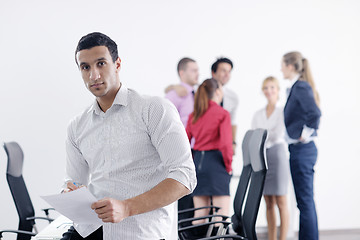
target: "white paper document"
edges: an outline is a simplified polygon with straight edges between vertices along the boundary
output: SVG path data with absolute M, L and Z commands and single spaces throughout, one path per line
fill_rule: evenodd
M 97 201 L 97 200 L 89 191 L 85 186 L 81 188 L 67 193 L 45 196 L 41 196 L 44 200 L 52 206 L 57 211 L 71 220 L 77 224 L 92 224 L 100 226 L 104 223 L 98 218 L 98 217 L 94 210 L 91 209 L 91 204 Z

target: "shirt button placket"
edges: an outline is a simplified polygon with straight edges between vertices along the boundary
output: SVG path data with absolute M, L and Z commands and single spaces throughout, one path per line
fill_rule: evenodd
M 104 116 L 103 122 L 104 126 L 104 150 L 103 148 L 104 154 L 104 177 L 105 177 L 109 179 L 110 175 L 110 169 L 111 165 L 110 156 L 111 158 L 110 150 L 110 146 L 111 138 L 110 133 L 111 135 L 109 120 L 109 118 Z

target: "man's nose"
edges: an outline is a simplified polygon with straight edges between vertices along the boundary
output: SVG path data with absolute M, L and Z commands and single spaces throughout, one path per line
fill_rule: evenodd
M 98 70 L 99 69 L 93 68 L 90 72 L 90 80 L 94 81 L 100 78 L 100 74 Z

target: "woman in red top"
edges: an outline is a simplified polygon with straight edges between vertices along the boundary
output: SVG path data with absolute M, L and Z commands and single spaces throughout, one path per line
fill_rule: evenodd
M 223 97 L 223 93 L 221 85 L 215 79 L 206 79 L 199 87 L 195 95 L 194 111 L 189 117 L 186 130 L 190 142 L 193 137 L 195 140 L 194 151 L 193 153 L 198 183 L 196 188 L 193 193 L 194 208 L 210 205 L 212 200 L 213 205 L 221 207 L 218 214 L 228 215 L 230 199 L 229 186 L 232 170 L 231 166 L 233 153 L 232 144 L 232 132 L 230 114 L 219 105 Z M 195 217 L 204 216 L 208 214 L 208 209 L 195 211 Z M 204 220 L 193 221 L 193 225 L 204 222 Z

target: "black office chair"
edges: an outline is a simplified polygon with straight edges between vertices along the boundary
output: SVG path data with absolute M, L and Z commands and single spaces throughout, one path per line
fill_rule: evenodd
M 47 217 L 35 217 L 35 214 L 32 202 L 28 193 L 27 188 L 22 175 L 22 171 L 24 155 L 22 150 L 18 143 L 14 142 L 7 142 L 3 146 L 8 157 L 8 161 L 6 177 L 19 217 L 19 221 L 18 230 L 0 230 L 0 239 L 2 239 L 2 234 L 5 232 L 18 233 L 17 240 L 28 240 L 32 238 L 30 237 L 36 235 L 37 231 L 35 223 L 35 219 L 41 219 L 46 220 L 50 222 L 54 220 L 49 217 L 49 210 L 53 210 L 53 208 L 42 209 Z M 34 232 L 31 231 L 34 229 Z
M 245 197 L 249 182 L 252 171 L 250 156 L 250 148 L 249 146 L 251 138 L 253 134 L 253 130 L 248 130 L 245 135 L 242 144 L 243 162 L 243 166 L 238 185 L 233 204 L 234 210 L 234 214 L 231 218 L 232 224 L 234 231 L 238 233 L 239 235 L 244 236 L 242 218 L 242 214 L 241 214 Z
M 249 146 L 252 135 L 254 131 L 252 130 L 248 130 L 245 135 L 242 142 L 243 166 L 238 185 L 233 204 L 234 210 L 234 214 L 231 218 L 232 226 L 235 232 L 237 232 L 240 236 L 244 236 L 243 226 L 242 219 L 242 214 L 241 214 L 243 207 L 244 200 L 246 195 L 250 178 L 252 172 L 252 168 L 250 158 L 250 146 Z M 214 224 L 210 224 L 206 235 L 210 236 L 214 228 Z M 220 233 L 226 233 L 226 228 L 230 224 L 224 223 L 226 227 L 216 230 Z M 228 217 L 222 216 L 222 221 L 226 221 Z M 209 216 L 206 217 L 209 218 Z M 215 215 L 218 216 L 220 215 Z
M 263 129 L 256 129 L 253 133 L 252 137 L 249 144 L 250 150 L 250 155 L 252 170 L 249 188 L 245 206 L 243 214 L 243 227 L 246 238 L 250 240 L 257 240 L 256 231 L 255 227 L 259 208 L 262 196 L 263 190 L 267 169 L 265 149 L 265 143 L 267 135 L 267 131 Z
M 195 239 L 218 239 L 222 238 L 227 239 L 242 239 L 255 240 L 257 239 L 255 230 L 255 226 L 259 207 L 262 195 L 263 187 L 267 169 L 264 151 L 264 146 L 266 139 L 267 131 L 263 129 L 255 129 L 257 130 L 247 132 L 244 138 L 242 148 L 243 146 L 244 161 L 250 160 L 251 168 L 250 175 L 247 166 L 248 164 L 244 163 L 243 168 L 234 202 L 234 209 L 235 213 L 232 218 L 232 222 L 223 221 L 212 222 L 201 224 L 205 226 L 214 226 L 215 223 L 223 223 L 224 225 L 223 229 L 219 228 L 219 231 L 215 232 L 216 236 L 205 237 L 201 238 L 192 238 Z M 226 235 L 224 234 L 230 224 L 232 224 L 234 231 L 236 231 L 237 235 Z M 195 225 L 183 228 L 179 228 L 179 238 L 182 239 L 181 236 L 182 232 L 195 228 L 199 225 Z M 247 192 L 244 209 L 243 209 L 244 198 Z

